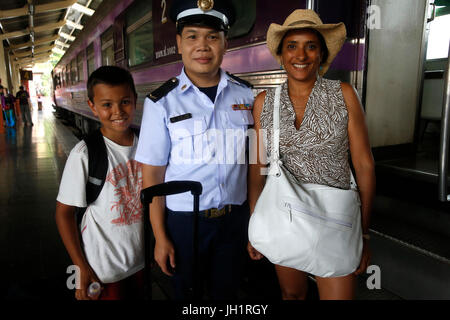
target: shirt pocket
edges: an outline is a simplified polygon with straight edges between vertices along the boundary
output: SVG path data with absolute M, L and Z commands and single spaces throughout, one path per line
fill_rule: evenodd
M 249 125 L 254 125 L 254 121 L 251 110 L 232 110 L 234 111 L 227 112 L 227 116 L 229 120 L 229 122 L 234 126 L 232 127 L 242 128 L 246 129 Z
M 195 159 L 201 159 L 202 155 L 202 141 L 207 128 L 206 116 L 201 116 L 199 117 L 195 117 L 177 122 L 168 124 L 168 127 L 172 145 L 171 150 L 170 162 L 173 164 L 192 164 L 199 160 Z
M 169 123 L 168 126 L 169 132 L 172 142 L 180 140 L 204 133 L 206 131 L 207 127 L 206 121 L 206 117 L 202 116 L 198 117 L 194 117 L 184 120 L 173 123 Z

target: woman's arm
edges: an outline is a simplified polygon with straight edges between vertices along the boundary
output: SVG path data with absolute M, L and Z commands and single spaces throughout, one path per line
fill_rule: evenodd
M 261 169 L 265 169 L 267 165 L 262 160 L 260 156 L 266 153 L 260 134 L 261 128 L 260 121 L 260 117 L 262 110 L 266 92 L 261 92 L 255 99 L 253 110 L 254 128 L 256 135 L 255 143 L 250 144 L 250 154 L 257 156 L 250 159 L 257 159 L 256 163 L 249 163 L 248 182 L 248 200 L 250 211 L 250 216 L 253 212 L 257 201 L 265 185 L 266 176 L 261 173 Z M 255 260 L 260 260 L 263 256 L 248 243 L 248 247 L 247 247 L 250 257 Z
M 356 179 L 359 189 L 361 202 L 362 224 L 362 230 L 363 234 L 368 234 L 369 230 L 370 219 L 376 184 L 374 159 L 372 155 L 364 113 L 360 100 L 354 88 L 347 83 L 342 83 L 342 90 L 345 102 L 347 106 L 349 118 L 348 125 L 348 130 L 349 144 L 352 161 L 356 174 Z M 356 274 L 360 274 L 367 268 L 370 257 L 370 251 L 368 248 L 368 242 L 364 239 L 363 257 Z

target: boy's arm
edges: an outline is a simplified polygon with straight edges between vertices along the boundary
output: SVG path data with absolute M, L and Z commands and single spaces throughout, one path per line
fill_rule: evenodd
M 88 300 L 92 299 L 87 296 L 87 289 L 90 283 L 95 282 L 100 282 L 94 272 L 89 265 L 84 255 L 81 245 L 78 228 L 75 218 L 75 207 L 67 205 L 57 201 L 56 206 L 55 218 L 57 226 L 59 232 L 65 247 L 73 263 L 80 268 L 80 287 L 76 291 L 76 298 L 79 300 Z
M 173 245 L 166 232 L 165 223 L 165 197 L 155 197 L 149 207 L 150 219 L 156 243 L 155 242 L 154 258 L 164 273 L 171 277 L 172 273 L 168 266 L 168 261 L 171 268 L 175 268 L 175 254 Z M 143 189 L 157 184 L 164 183 L 166 168 L 166 166 L 155 166 L 143 164 L 142 175 L 143 173 Z

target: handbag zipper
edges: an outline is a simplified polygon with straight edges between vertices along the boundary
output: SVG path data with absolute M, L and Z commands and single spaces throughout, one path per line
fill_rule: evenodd
M 352 223 L 350 223 L 340 220 L 328 217 L 326 217 L 316 214 L 310 210 L 309 210 L 305 208 L 293 207 L 290 203 L 286 202 L 283 205 L 289 209 L 290 221 L 292 224 L 292 210 L 294 210 L 300 213 L 305 214 L 312 217 L 320 219 L 324 221 L 327 221 L 350 228 L 352 228 Z

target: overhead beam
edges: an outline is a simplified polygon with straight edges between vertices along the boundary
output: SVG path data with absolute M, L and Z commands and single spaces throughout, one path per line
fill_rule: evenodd
M 14 61 L 17 63 L 22 63 L 35 61 L 41 59 L 45 59 L 49 57 L 50 57 L 51 53 L 41 53 L 43 54 L 39 54 L 32 58 L 24 58 Z
M 34 51 L 35 54 L 52 50 L 55 46 L 56 45 L 48 45 L 50 46 L 38 47 L 40 48 L 35 48 Z M 32 53 L 31 49 L 24 52 L 17 53 L 13 54 L 14 57 L 19 58 L 28 56 L 32 54 Z
M 35 33 L 60 28 L 65 25 L 66 21 L 65 20 L 61 20 L 61 21 L 55 23 L 51 23 L 44 25 L 34 27 L 34 31 Z M 0 41 L 7 39 L 19 37 L 30 34 L 30 32 L 31 32 L 29 28 L 25 28 L 27 29 L 11 32 L 9 32 L 4 34 L 0 34 Z
M 44 62 L 50 60 L 50 55 L 49 57 L 45 57 L 37 59 L 34 60 L 29 62 L 17 63 L 16 65 L 20 66 L 33 65 L 35 64 L 33 63 Z
M 36 59 L 44 57 L 50 56 L 51 52 L 44 52 L 42 53 L 37 54 L 33 57 L 29 57 L 19 58 L 14 62 L 22 62 L 33 61 L 31 60 Z
M 51 3 L 39 5 L 36 6 L 36 13 L 40 13 L 45 12 L 59 10 L 71 7 L 72 5 L 76 4 L 77 0 L 65 0 L 63 1 L 58 1 Z
M 65 20 L 61 20 L 57 22 L 35 27 L 34 28 L 35 33 L 56 29 L 63 27 L 66 23 L 66 21 Z
M 37 45 L 38 45 L 50 42 L 55 41 L 59 38 L 59 35 L 54 35 L 54 36 L 38 39 L 34 41 L 34 43 L 32 41 L 28 41 L 28 42 L 15 45 L 12 45 L 7 49 L 12 50 L 16 50 L 25 48 L 29 47 L 34 44 L 36 46 Z
M 72 5 L 72 9 L 76 10 L 80 12 L 89 16 L 92 16 L 95 12 L 95 10 L 91 9 L 77 3 L 75 3 Z
M 66 0 L 62 1 L 58 1 L 51 3 L 39 5 L 35 5 L 35 13 L 41 13 L 45 12 L 58 10 L 65 9 L 72 6 L 72 5 L 76 4 L 77 0 Z M 29 11 L 28 4 L 23 7 L 15 9 L 5 10 L 0 10 L 0 19 L 6 19 L 19 17 L 28 15 Z

